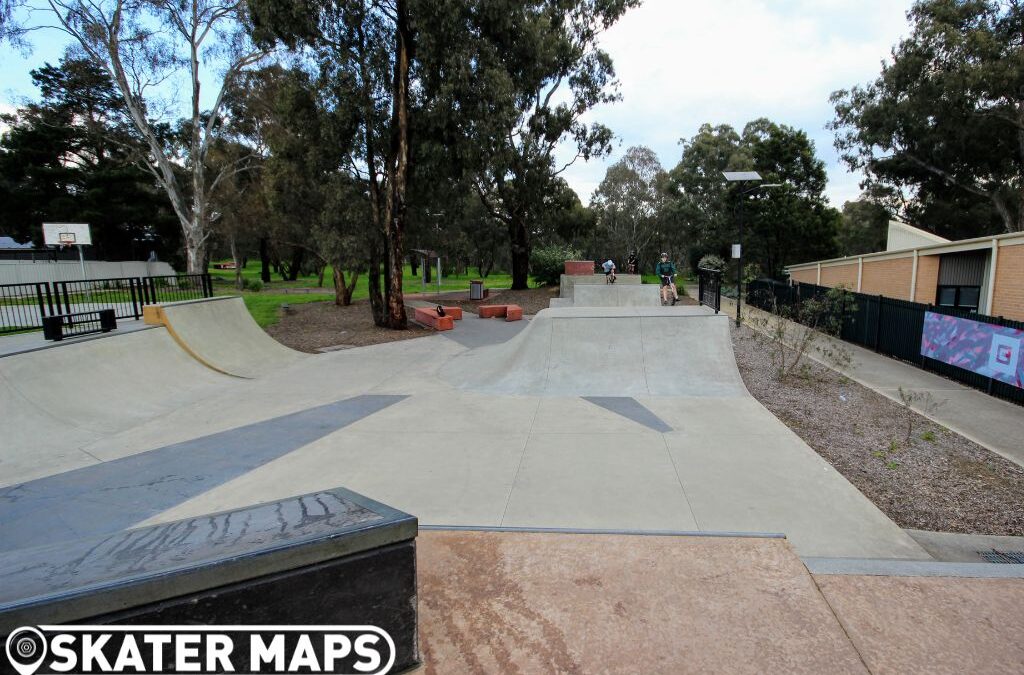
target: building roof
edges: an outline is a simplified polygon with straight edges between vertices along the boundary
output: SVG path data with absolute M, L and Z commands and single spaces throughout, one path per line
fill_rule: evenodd
M 885 258 L 896 258 L 909 256 L 914 254 L 923 255 L 937 255 L 990 248 L 994 245 L 1001 246 L 1024 245 L 1024 231 L 1005 234 L 916 246 L 893 250 L 882 251 L 871 253 L 789 265 L 785 267 L 785 271 L 815 267 L 819 265 L 835 265 L 855 263 L 860 259 Z
M 0 249 L 29 249 L 33 247 L 32 243 L 18 244 L 12 237 L 6 236 L 0 236 Z

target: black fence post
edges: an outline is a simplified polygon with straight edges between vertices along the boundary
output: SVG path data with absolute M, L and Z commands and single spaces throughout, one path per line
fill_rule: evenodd
M 880 336 L 882 320 L 882 304 L 883 296 L 879 294 L 876 298 L 877 308 L 873 344 L 874 351 L 878 352 L 880 344 Z
M 130 278 L 128 283 L 134 318 L 138 320 L 142 314 L 141 289 L 141 278 Z

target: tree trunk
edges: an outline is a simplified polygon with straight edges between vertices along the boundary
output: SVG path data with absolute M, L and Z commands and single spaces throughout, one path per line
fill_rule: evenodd
M 268 241 L 266 237 L 262 237 L 259 241 L 259 251 L 261 263 L 261 271 L 260 278 L 263 283 L 269 283 L 271 280 L 271 265 L 268 247 Z
M 305 250 L 295 246 L 292 251 L 291 259 L 282 277 L 287 281 L 294 282 L 300 274 L 302 265 L 305 257 Z
M 385 224 L 386 264 L 388 285 L 386 295 L 386 325 L 393 329 L 407 329 L 407 317 L 404 305 L 403 286 L 404 264 L 404 247 L 403 243 L 406 212 L 405 200 L 409 167 L 409 71 L 412 33 L 408 23 L 408 11 L 407 0 L 396 0 L 396 26 L 395 33 L 396 47 L 392 105 L 393 109 L 392 122 L 394 167 L 389 186 L 387 217 Z
M 333 274 L 335 290 L 335 306 L 347 306 L 351 305 L 352 299 L 359 277 L 359 271 L 353 271 L 350 279 L 347 284 L 345 275 L 341 267 L 340 261 L 338 261 L 333 268 Z
M 233 232 L 229 236 L 229 243 L 232 259 L 234 264 L 235 282 L 236 290 L 242 290 L 243 286 L 242 281 L 242 267 L 244 266 L 238 252 L 235 236 Z
M 524 220 L 517 218 L 510 227 L 511 242 L 512 290 L 523 290 L 528 288 L 529 262 L 530 251 L 529 242 L 529 231 Z
M 205 238 L 196 235 L 194 230 L 190 230 L 185 236 L 186 260 L 187 270 L 188 274 L 202 274 L 207 271 L 206 264 L 206 242 Z
M 370 305 L 373 318 L 375 325 L 380 326 L 384 326 L 384 303 L 383 296 L 381 292 L 381 265 L 380 242 L 375 240 L 371 245 L 368 278 L 368 288 Z
M 349 285 L 344 291 L 343 302 L 345 306 L 351 305 L 353 295 L 357 285 L 359 277 L 359 271 L 357 270 L 352 272 Z
M 419 254 L 414 253 L 409 256 L 411 271 L 412 275 L 415 276 L 418 274 L 419 260 Z

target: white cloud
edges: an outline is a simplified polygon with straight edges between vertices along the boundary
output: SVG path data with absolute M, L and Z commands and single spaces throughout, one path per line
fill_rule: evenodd
M 818 154 L 828 163 L 830 178 L 829 195 L 835 205 L 856 196 L 859 177 L 847 174 L 832 147 L 832 134 L 823 128 L 833 115 L 827 98 L 835 90 L 866 82 L 877 75 L 892 46 L 907 32 L 905 13 L 912 0 L 686 0 L 651 0 L 628 13 L 602 37 L 601 43 L 614 60 L 623 100 L 591 111 L 587 118 L 610 126 L 622 140 L 610 159 L 571 166 L 564 176 L 586 202 L 608 166 L 631 145 L 644 144 L 655 150 L 667 168 L 675 165 L 679 156 L 678 139 L 692 136 L 703 122 L 728 123 L 738 127 L 761 116 L 805 130 L 816 143 Z

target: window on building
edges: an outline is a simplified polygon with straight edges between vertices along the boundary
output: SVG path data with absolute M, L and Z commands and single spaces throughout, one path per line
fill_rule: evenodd
M 977 311 L 979 306 L 981 290 L 980 286 L 939 286 L 937 294 L 937 303 L 939 306 L 952 307 Z

